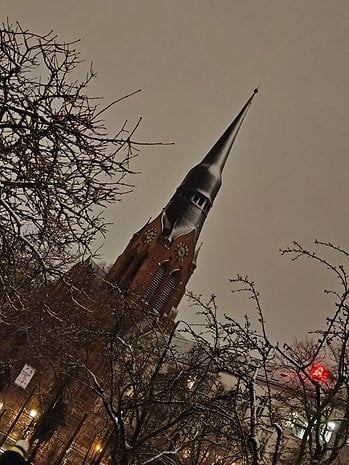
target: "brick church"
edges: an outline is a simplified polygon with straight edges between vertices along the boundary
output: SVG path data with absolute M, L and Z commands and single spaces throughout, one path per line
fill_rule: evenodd
M 96 399 L 95 391 L 74 376 L 75 365 L 71 362 L 73 352 L 83 358 L 85 366 L 94 366 L 96 374 L 103 373 L 105 366 L 103 341 L 108 328 L 118 322 L 118 332 L 126 337 L 130 325 L 141 322 L 145 311 L 151 310 L 157 317 L 159 326 L 165 334 L 174 331 L 178 306 L 184 294 L 188 282 L 196 267 L 199 235 L 220 188 L 224 166 L 255 94 L 256 89 L 236 117 L 200 163 L 191 169 L 161 213 L 135 233 L 124 251 L 116 260 L 107 273 L 89 259 L 76 265 L 44 295 L 39 292 L 33 294 L 30 315 L 13 315 L 13 326 L 0 327 L 0 446 L 3 451 L 20 438 L 27 438 L 32 444 L 30 460 L 35 464 L 108 464 L 108 453 L 112 439 L 109 428 L 100 414 L 102 406 Z M 84 329 L 82 334 L 81 327 L 82 320 Z M 66 324 L 69 320 L 69 332 Z

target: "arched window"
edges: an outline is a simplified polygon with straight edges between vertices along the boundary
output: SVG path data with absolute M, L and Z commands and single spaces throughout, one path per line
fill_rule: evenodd
M 168 300 L 173 290 L 174 289 L 179 277 L 179 273 L 178 271 L 174 271 L 168 278 L 160 293 L 159 297 L 158 297 L 153 306 L 154 309 L 160 313 L 161 310 Z
M 167 264 L 166 263 L 162 263 L 157 270 L 149 284 L 144 296 L 145 300 L 149 302 L 152 298 L 159 287 L 166 273 L 167 268 Z

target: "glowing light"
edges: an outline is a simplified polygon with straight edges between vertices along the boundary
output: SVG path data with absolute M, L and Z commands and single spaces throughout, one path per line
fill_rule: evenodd
M 34 418 L 38 415 L 38 411 L 35 409 L 31 409 L 29 413 L 29 416 L 33 418 Z
M 95 446 L 95 451 L 97 452 L 101 451 L 102 447 L 103 446 L 99 443 L 98 442 Z
M 323 365 L 319 364 L 320 365 L 314 365 L 310 370 L 310 374 L 313 379 L 319 381 L 323 381 L 329 378 L 329 373 Z
M 193 387 L 195 383 L 195 377 L 189 377 L 187 381 L 187 387 L 191 390 Z

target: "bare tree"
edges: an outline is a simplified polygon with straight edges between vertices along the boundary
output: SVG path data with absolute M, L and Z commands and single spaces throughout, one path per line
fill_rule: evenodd
M 260 297 L 253 282 L 246 277 L 239 276 L 232 281 L 233 292 L 246 293 L 256 310 L 258 324 L 254 324 L 247 318 L 218 317 L 215 298 L 211 296 L 206 303 L 201 296 L 190 295 L 190 301 L 202 317 L 201 323 L 193 326 L 181 321 L 171 334 L 164 332 L 158 314 L 146 306 L 138 308 L 114 286 L 102 280 L 89 260 L 84 262 L 53 286 L 48 311 L 42 312 L 39 305 L 48 305 L 45 299 L 38 305 L 38 313 L 43 319 L 39 326 L 34 309 L 25 322 L 18 317 L 14 322 L 15 327 L 25 335 L 26 343 L 21 350 L 29 355 L 45 383 L 39 390 L 45 396 L 47 383 L 52 383 L 51 396 L 33 426 L 32 438 L 41 457 L 50 456 L 55 464 L 74 449 L 83 451 L 86 463 L 101 464 L 110 453 L 114 465 L 148 464 L 161 465 L 230 465 L 234 463 L 241 465 L 330 465 L 347 463 L 349 386 L 348 381 L 348 293 L 346 272 L 343 266 L 336 266 L 320 255 L 296 244 L 283 252 L 299 259 L 310 258 L 336 275 L 339 281 L 339 291 L 328 292 L 335 297 L 335 307 L 324 329 L 314 331 L 308 341 L 291 344 L 274 344 L 268 334 Z M 9 339 L 7 346 L 9 354 L 3 360 L 23 359 Z M 345 252 L 330 244 L 317 243 L 318 247 L 347 258 Z M 64 420 L 72 422 L 63 428 L 55 407 L 61 412 L 60 402 L 64 402 L 66 410 Z M 81 448 L 80 435 L 90 438 L 90 443 Z M 50 426 L 50 441 L 41 433 Z M 11 395 L 5 373 L 4 391 Z
M 45 35 L 39 35 L 8 23 L 0 25 L 0 290 L 1 300 L 17 307 L 21 302 L 21 291 L 43 276 L 47 279 L 63 270 L 84 253 L 91 253 L 91 244 L 97 233 L 105 233 L 106 226 L 101 212 L 106 205 L 119 199 L 122 194 L 130 190 L 130 185 L 125 182 L 125 176 L 131 172 L 129 164 L 130 160 L 138 152 L 132 138 L 138 122 L 130 132 L 125 126 L 110 135 L 103 121 L 104 112 L 123 98 L 103 106 L 101 100 L 88 96 L 88 86 L 96 75 L 91 66 L 83 80 L 77 78 L 81 61 L 76 42 L 66 43 L 60 42 L 52 32 Z
M 246 278 L 239 276 L 233 282 L 237 287 L 234 292 L 248 292 L 250 297 L 256 304 L 260 318 L 261 328 L 255 329 L 247 317 L 242 323 L 230 317 L 218 318 L 215 296 L 211 296 L 208 301 L 203 301 L 202 297 L 190 293 L 189 297 L 192 304 L 203 318 L 202 323 L 194 327 L 185 324 L 185 333 L 189 333 L 198 348 L 205 356 L 220 376 L 224 387 L 225 399 L 221 414 L 225 421 L 225 426 L 220 430 L 224 444 L 235 445 L 228 448 L 229 454 L 224 455 L 217 463 L 222 464 L 229 464 L 233 462 L 243 465 L 277 464 L 282 438 L 280 424 L 280 410 L 269 385 L 269 367 L 274 362 L 275 356 L 272 345 L 267 337 L 258 294 L 253 284 Z M 269 439 L 273 437 L 273 444 Z M 216 452 L 219 456 L 219 447 Z
M 203 464 L 217 455 L 217 444 L 221 444 L 221 452 L 226 444 L 220 438 L 220 426 L 225 425 L 222 419 L 223 403 L 226 398 L 219 378 L 209 359 L 203 356 L 193 342 L 182 338 L 175 330 L 170 334 L 164 333 L 155 314 L 151 311 L 142 313 L 144 318 L 140 319 L 138 314 L 127 332 L 122 334 L 119 330 L 126 315 L 119 311 L 116 315 L 117 322 L 109 336 L 102 370 L 82 360 L 70 359 L 76 373 L 80 373 L 78 380 L 89 387 L 97 395 L 105 416 L 109 419 L 109 451 L 114 465 L 147 464 Z
M 293 370 L 299 388 L 295 392 L 302 408 L 301 413 L 303 424 L 300 443 L 292 463 L 299 465 L 305 463 L 305 457 L 312 464 L 327 464 L 336 463 L 342 454 L 344 464 L 348 458 L 348 451 L 343 449 L 348 443 L 349 394 L 349 361 L 348 356 L 349 324 L 349 288 L 346 267 L 342 264 L 336 265 L 334 260 L 347 261 L 349 257 L 348 253 L 340 247 L 328 242 L 315 241 L 315 250 L 309 250 L 296 242 L 290 247 L 281 252 L 291 255 L 293 260 L 308 259 L 320 265 L 330 272 L 337 282 L 337 287 L 333 290 L 325 290 L 326 294 L 333 297 L 333 310 L 328 313 L 325 328 L 314 330 L 312 344 L 290 346 L 285 344 L 283 349 L 277 348 L 284 364 Z
M 203 302 L 201 297 L 191 295 L 191 301 L 199 308 L 205 319 L 201 332 L 188 327 L 197 344 L 216 366 L 216 370 L 231 377 L 227 384 L 234 387 L 237 402 L 231 401 L 230 411 L 234 413 L 234 421 L 238 428 L 231 427 L 230 431 L 240 431 L 244 453 L 236 463 L 243 464 L 324 465 L 348 463 L 348 420 L 349 416 L 348 349 L 349 327 L 348 298 L 349 292 L 347 271 L 344 266 L 334 264 L 334 259 L 347 260 L 349 256 L 347 252 L 333 244 L 316 241 L 315 250 L 309 250 L 296 243 L 281 252 L 297 260 L 304 258 L 313 261 L 322 266 L 336 278 L 338 286 L 336 290 L 325 290 L 327 294 L 334 297 L 333 311 L 329 310 L 325 326 L 310 333 L 308 341 L 291 344 L 274 344 L 268 335 L 259 294 L 254 283 L 246 277 L 240 276 L 232 280 L 233 292 L 245 293 L 254 304 L 257 315 L 258 325 L 253 325 L 246 316 L 244 322 L 226 316 L 223 320 L 217 319 L 214 296 L 207 302 Z

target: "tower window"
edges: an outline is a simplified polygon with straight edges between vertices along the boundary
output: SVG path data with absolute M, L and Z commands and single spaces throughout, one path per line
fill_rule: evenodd
M 194 191 L 180 191 L 178 194 L 179 196 L 187 199 L 193 202 L 202 208 L 204 212 L 208 211 L 210 207 L 210 202 L 208 198 L 204 195 L 197 191 L 193 192 Z
M 194 192 L 190 193 L 183 193 L 183 196 L 189 199 L 202 209 L 205 213 L 206 212 L 209 210 L 209 202 L 207 198 L 203 195 L 198 192 L 192 193 Z
M 167 267 L 165 263 L 164 263 L 159 266 L 159 267 L 153 277 L 149 284 L 144 297 L 146 301 L 150 301 L 154 295 L 164 277 L 165 276 Z
M 163 307 L 166 303 L 172 292 L 175 287 L 179 275 L 178 271 L 174 271 L 169 277 L 167 281 L 162 289 L 160 294 L 158 298 L 155 302 L 153 306 L 154 309 L 160 313 Z

